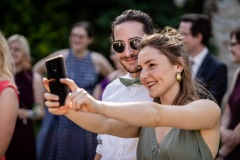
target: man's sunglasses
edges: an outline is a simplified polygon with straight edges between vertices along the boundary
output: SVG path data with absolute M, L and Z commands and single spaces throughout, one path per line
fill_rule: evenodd
M 125 49 L 126 44 L 122 41 L 120 40 L 113 42 L 112 45 L 113 50 L 118 53 L 122 53 Z M 129 43 L 130 47 L 134 50 L 137 50 L 138 49 L 138 45 L 140 42 L 142 38 L 136 37 L 129 39 Z

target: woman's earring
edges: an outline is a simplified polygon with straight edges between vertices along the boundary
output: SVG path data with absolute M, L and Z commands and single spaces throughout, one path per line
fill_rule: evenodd
M 180 82 L 182 78 L 181 73 L 177 73 L 176 76 L 177 81 L 179 81 Z

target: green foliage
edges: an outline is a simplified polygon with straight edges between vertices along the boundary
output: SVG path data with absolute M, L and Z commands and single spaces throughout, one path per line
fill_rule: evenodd
M 178 27 L 179 19 L 180 15 L 186 12 L 195 12 L 200 11 L 196 5 L 203 1 L 188 0 L 186 4 L 186 8 L 177 8 L 173 3 L 173 1 L 165 0 L 108 0 L 57 0 L 59 1 L 53 0 L 0 0 L 0 28 L 6 37 L 16 33 L 25 35 L 29 41 L 33 57 L 35 62 L 53 52 L 60 49 L 68 47 L 68 37 L 71 26 L 76 22 L 84 20 L 92 23 L 96 33 L 95 42 L 90 49 L 103 53 L 107 58 L 109 54 L 110 43 L 109 39 L 111 31 L 110 26 L 115 17 L 122 13 L 124 10 L 131 9 L 138 9 L 150 14 L 156 25 L 161 28 L 167 25 L 174 27 Z

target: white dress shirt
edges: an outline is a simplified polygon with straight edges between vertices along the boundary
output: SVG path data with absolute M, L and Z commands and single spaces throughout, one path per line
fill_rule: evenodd
M 192 67 L 192 72 L 194 78 L 197 74 L 198 70 L 199 70 L 202 63 L 208 52 L 208 49 L 205 47 L 199 54 L 194 57 L 190 57 L 190 61 L 194 62 L 193 63 L 191 67 Z
M 136 160 L 136 151 L 139 138 L 122 138 L 114 136 L 106 135 L 98 135 L 98 140 L 100 143 L 97 147 L 96 151 L 97 153 L 102 155 L 102 159 L 100 160 Z M 117 102 L 124 102 L 145 101 L 152 101 L 152 98 L 150 98 L 149 93 L 146 88 L 142 85 L 134 84 L 131 86 L 127 87 L 122 84 L 118 78 L 108 85 L 104 91 L 102 100 L 104 101 Z M 123 78 L 132 79 L 129 74 L 128 74 L 123 77 Z

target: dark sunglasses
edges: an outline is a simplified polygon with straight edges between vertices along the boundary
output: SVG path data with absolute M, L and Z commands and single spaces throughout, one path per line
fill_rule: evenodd
M 112 44 L 112 47 L 114 51 L 118 53 L 122 53 L 125 49 L 126 44 L 122 41 L 120 40 L 116 41 L 115 40 Z M 138 50 L 138 44 L 141 42 L 142 38 L 136 37 L 129 39 L 129 43 L 130 47 L 134 50 Z

